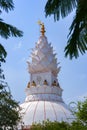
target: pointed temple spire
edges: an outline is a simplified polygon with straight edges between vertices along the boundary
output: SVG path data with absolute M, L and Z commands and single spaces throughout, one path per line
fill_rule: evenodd
M 53 122 L 57 121 L 60 122 L 62 121 L 67 122 L 72 122 L 73 118 L 73 116 L 71 112 L 69 107 L 65 104 L 62 98 L 62 93 L 63 89 L 61 87 L 59 83 L 58 76 L 60 70 L 60 66 L 57 64 L 59 63 L 57 60 L 56 55 L 53 50 L 51 43 L 48 43 L 47 37 L 45 35 L 45 28 L 43 23 L 39 21 L 38 22 L 39 26 L 40 24 L 40 29 L 41 35 L 36 43 L 34 49 L 33 47 L 32 51 L 30 55 L 31 59 L 32 60 L 28 61 L 28 71 L 30 75 L 30 79 L 28 82 L 28 83 L 27 87 L 25 91 L 26 93 L 26 97 L 24 103 L 23 102 L 20 106 L 21 108 L 20 112 L 22 119 L 19 125 L 19 129 L 21 130 L 21 125 L 22 127 L 21 122 L 23 122 L 23 128 L 22 130 L 29 130 L 33 122 L 34 123 L 42 123 L 43 121 L 47 121 L 48 119 Z
M 46 31 L 45 30 L 44 23 L 43 23 L 40 21 L 38 21 L 38 25 L 39 24 L 41 28 L 40 27 L 41 36 L 45 36 L 44 35 Z

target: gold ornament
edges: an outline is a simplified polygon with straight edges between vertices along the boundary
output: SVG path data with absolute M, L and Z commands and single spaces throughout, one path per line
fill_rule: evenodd
M 30 88 L 30 81 L 27 86 L 27 88 Z
M 48 85 L 47 80 L 44 80 L 44 85 Z
M 34 80 L 31 85 L 34 86 L 36 86 L 36 84 Z
M 54 81 L 52 84 L 52 86 L 57 86 L 57 84 L 55 80 Z
M 44 23 L 43 23 L 40 21 L 38 21 L 38 23 L 41 27 L 41 30 L 40 31 L 42 36 L 44 36 L 44 34 L 46 31 L 45 30 Z

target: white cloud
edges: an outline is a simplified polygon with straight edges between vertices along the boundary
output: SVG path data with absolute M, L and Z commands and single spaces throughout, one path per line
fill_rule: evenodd
M 15 45 L 14 50 L 17 50 L 21 48 L 22 46 L 22 42 L 21 41 Z
M 19 64 L 25 62 L 26 64 L 26 60 L 27 61 L 25 57 L 22 57 L 18 62 Z

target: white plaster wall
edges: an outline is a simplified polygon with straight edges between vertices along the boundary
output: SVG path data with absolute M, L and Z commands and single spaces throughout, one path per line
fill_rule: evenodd
M 25 90 L 27 97 L 28 95 L 37 94 L 53 94 L 57 95 L 62 96 L 62 89 L 58 87 L 54 87 L 56 86 L 52 87 L 44 85 L 42 86 L 34 87 L 26 88 L 26 90 Z
M 51 72 L 47 72 L 43 73 L 36 73 L 32 74 L 32 78 L 30 74 L 30 77 L 31 81 L 29 82 L 32 82 L 34 80 L 37 85 L 43 85 L 44 80 L 47 80 L 49 86 L 51 86 L 52 80 L 51 76 Z

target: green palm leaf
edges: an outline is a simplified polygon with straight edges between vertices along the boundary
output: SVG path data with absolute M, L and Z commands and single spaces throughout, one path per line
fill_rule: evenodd
M 74 19 L 70 28 L 70 32 L 68 36 L 68 38 L 69 38 L 67 43 L 68 43 L 66 47 L 65 48 L 65 56 L 68 56 L 68 54 L 71 59 L 74 57 L 77 58 L 79 55 L 80 52 L 82 55 L 87 51 L 87 1 L 85 0 L 80 0 L 77 7 L 76 12 L 75 18 Z
M 12 0 L 0 0 L 0 8 L 6 11 L 7 12 L 14 9 L 14 4 Z M 2 12 L 1 9 L 0 12 Z
M 66 45 L 64 52 L 65 50 L 65 56 L 69 56 L 72 60 L 73 57 L 78 58 L 80 52 L 83 56 L 84 52 L 85 54 L 87 50 L 87 0 L 48 0 L 46 4 L 45 9 L 46 16 L 48 16 L 49 14 L 49 16 L 53 14 L 54 16 L 54 20 L 59 20 L 60 16 L 62 16 L 62 18 L 66 17 L 70 12 L 71 14 L 71 12 L 76 6 L 76 13 L 73 21 L 69 29 L 69 31 L 70 31 L 68 36 L 67 47 Z
M 47 17 L 49 14 L 49 17 L 52 13 L 54 16 L 54 20 L 59 20 L 60 16 L 62 16 L 62 18 L 63 18 L 73 11 L 73 10 L 77 5 L 78 0 L 48 0 L 45 6 L 45 12 Z
M 10 37 L 10 36 L 21 37 L 22 35 L 22 31 L 18 30 L 15 26 L 14 28 L 13 26 L 6 23 L 1 20 L 3 19 L 0 19 L 0 35 L 4 38 L 6 39 Z
M 5 62 L 5 59 L 7 55 L 7 53 L 3 46 L 0 44 L 0 62 Z

